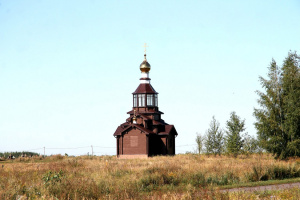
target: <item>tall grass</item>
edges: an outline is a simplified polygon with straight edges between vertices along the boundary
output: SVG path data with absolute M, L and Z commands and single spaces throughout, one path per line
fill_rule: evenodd
M 235 158 L 224 156 L 209 157 L 202 155 L 192 155 L 178 155 L 171 157 L 164 157 L 160 156 L 147 159 L 141 159 L 121 160 L 111 156 L 92 157 L 86 156 L 72 158 L 58 155 L 45 158 L 41 160 L 36 158 L 29 159 L 29 158 L 11 161 L 0 162 L 0 199 L 16 199 L 23 196 L 29 199 L 134 199 L 193 199 L 197 198 L 208 199 L 230 199 L 230 194 L 223 194 L 212 188 L 219 186 L 258 181 L 300 177 L 300 162 L 296 159 L 285 161 L 274 160 L 271 155 L 267 154 Z
M 246 177 L 248 177 L 248 180 L 253 182 L 256 181 L 276 180 L 280 179 L 278 180 L 289 178 L 295 178 L 300 177 L 300 168 L 298 164 L 291 164 L 287 166 L 280 164 L 282 165 L 274 165 L 262 167 L 263 166 L 253 166 L 252 168 L 252 172 L 248 173 L 246 173 Z

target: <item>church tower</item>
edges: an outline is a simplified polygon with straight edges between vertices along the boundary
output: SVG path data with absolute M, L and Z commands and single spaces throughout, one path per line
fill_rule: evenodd
M 159 111 L 158 104 L 158 94 L 150 83 L 149 72 L 151 68 L 150 64 L 148 62 L 145 53 L 143 62 L 140 65 L 141 76 L 139 85 L 133 93 L 133 109 L 126 114 L 131 115 L 126 120 L 126 122 L 120 125 L 115 131 L 114 136 L 117 141 L 117 157 L 122 158 L 129 158 L 146 157 L 158 155 L 175 155 L 175 138 L 178 134 L 174 126 L 168 124 L 160 118 L 163 112 Z

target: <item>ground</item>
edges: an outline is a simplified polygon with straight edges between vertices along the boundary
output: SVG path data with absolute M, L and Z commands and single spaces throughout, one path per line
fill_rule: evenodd
M 236 158 L 228 156 L 211 156 L 191 154 L 171 156 L 159 156 L 146 159 L 118 159 L 114 156 L 93 156 L 70 157 L 58 155 L 45 157 L 23 158 L 12 160 L 1 161 L 0 176 L 0 199 L 15 199 L 20 197 L 30 199 L 149 199 L 268 199 L 272 196 L 282 199 L 300 199 L 299 187 L 292 187 L 285 189 L 277 188 L 271 191 L 251 191 L 247 188 L 243 191 L 233 191 L 224 189 L 283 183 L 300 182 L 300 158 L 295 158 L 284 161 L 276 160 L 269 154 L 240 155 Z

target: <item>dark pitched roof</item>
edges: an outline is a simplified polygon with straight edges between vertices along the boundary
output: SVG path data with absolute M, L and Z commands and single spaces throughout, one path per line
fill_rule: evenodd
M 121 135 L 121 132 L 125 129 L 121 126 L 118 126 L 114 134 L 113 133 L 114 136 Z
M 137 112 L 141 114 L 142 112 L 142 114 L 146 113 L 147 115 L 147 113 L 152 114 L 156 113 L 159 114 L 165 114 L 163 112 L 159 111 L 139 111 Z M 128 111 L 127 114 L 134 114 L 134 111 L 132 110 L 130 111 Z
M 178 135 L 178 134 L 174 126 L 175 125 L 165 125 L 165 131 L 163 132 L 158 133 L 158 135 L 168 135 L 173 131 L 174 131 L 174 135 Z
M 168 125 L 165 121 L 161 119 L 162 120 L 153 120 L 153 125 Z
M 149 134 L 154 134 L 153 131 L 152 131 L 141 126 L 136 124 L 131 124 L 126 127 L 121 125 L 120 127 L 119 125 L 114 134 L 114 136 L 122 135 L 122 133 L 123 133 L 131 128 L 135 127 L 140 130 L 144 132 L 148 135 Z
M 140 113 L 139 112 L 137 116 L 141 116 L 143 119 L 148 120 L 152 120 L 151 117 L 145 115 Z
M 146 83 L 141 83 L 135 91 L 136 92 L 131 93 L 134 94 L 144 93 L 153 94 L 158 94 L 151 85 L 152 84 Z
M 148 134 L 154 134 L 153 131 L 152 131 L 141 126 L 136 124 L 132 125 L 138 128 L 138 129 Z

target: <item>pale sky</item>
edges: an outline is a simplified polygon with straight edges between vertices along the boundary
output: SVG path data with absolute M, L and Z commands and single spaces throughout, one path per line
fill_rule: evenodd
M 168 124 L 174 124 L 179 135 L 176 139 L 176 154 L 194 150 L 196 133 L 205 133 L 213 116 L 218 120 L 223 128 L 232 111 L 246 121 L 246 131 L 251 135 L 255 136 L 253 109 L 257 104 L 256 90 L 262 90 L 259 80 L 259 76 L 267 77 L 269 63 L 274 58 L 280 66 L 290 50 L 300 52 L 300 1 L 265 0 L 233 1 L 117 1 L 96 1 L 54 0 L 48 1 L 22 0 L 0 0 L 0 152 L 31 150 L 41 154 L 46 146 L 46 154 L 67 153 L 71 155 L 83 155 L 91 152 L 92 144 L 96 155 L 114 155 L 116 142 L 113 134 L 117 127 L 128 117 L 126 113 L 132 109 L 132 94 L 138 86 L 140 75 L 139 66 L 143 59 L 144 49 L 142 44 L 147 43 L 147 57 L 151 67 L 150 76 L 152 85 L 159 94 L 158 99 L 159 109 L 165 113 L 162 117 Z

